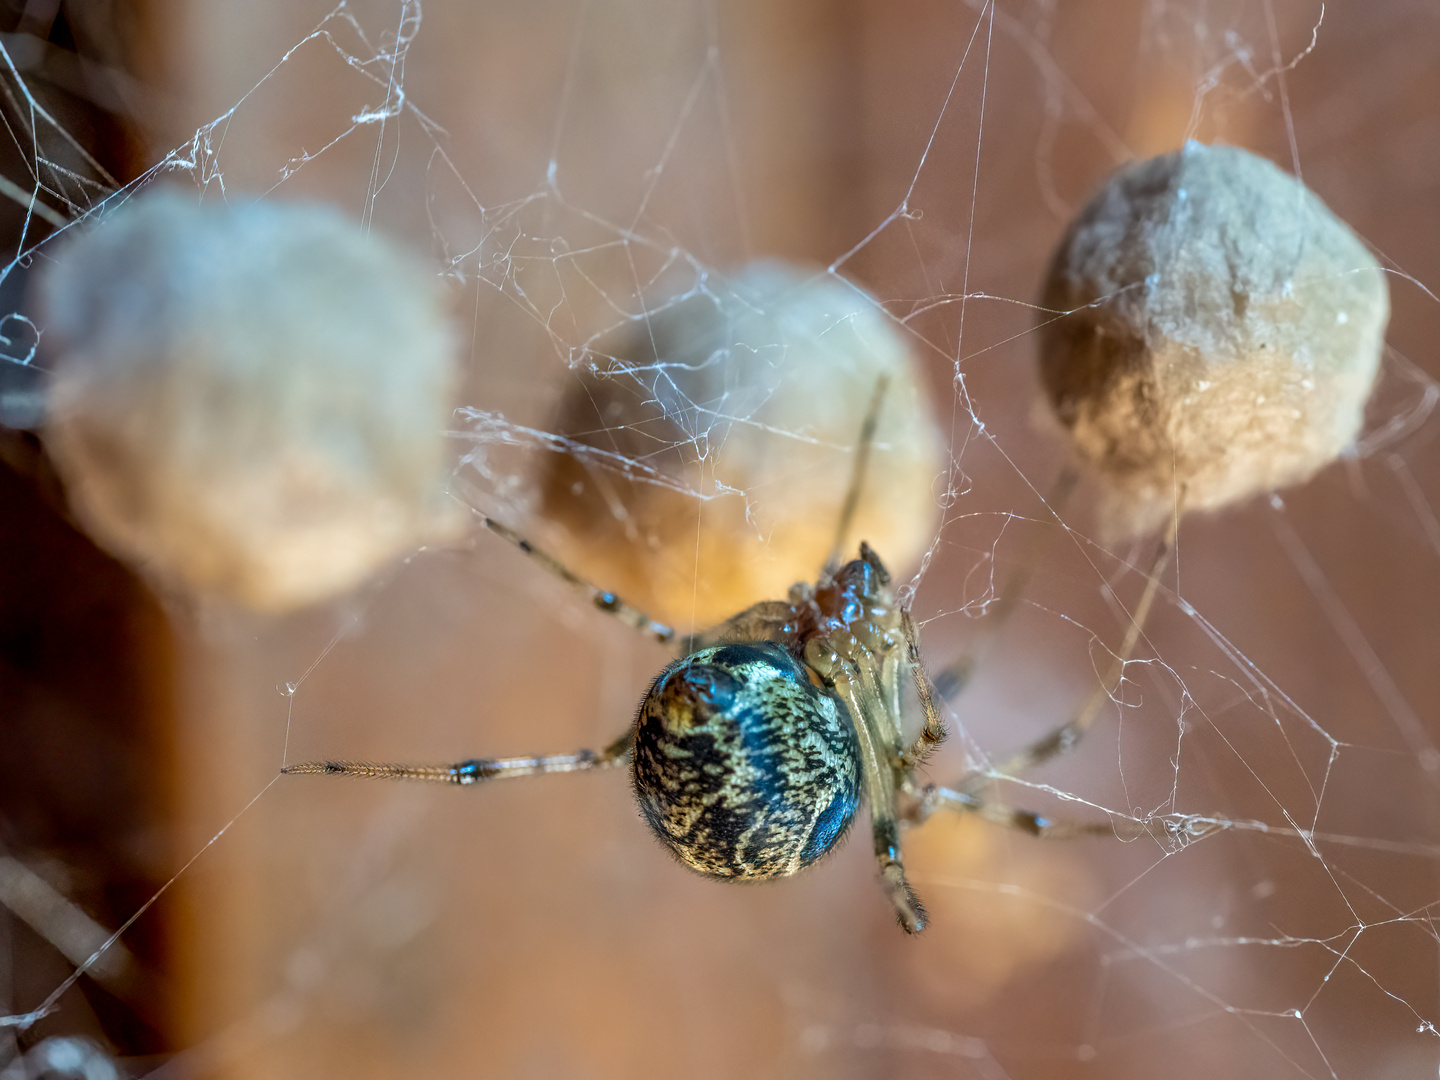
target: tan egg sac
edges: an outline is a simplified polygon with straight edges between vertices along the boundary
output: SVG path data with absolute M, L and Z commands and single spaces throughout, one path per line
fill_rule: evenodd
M 1129 166 L 1113 176 L 1071 226 L 1054 258 L 1042 298 L 1047 310 L 1070 313 L 1041 327 L 1041 369 L 1046 390 L 1080 457 L 1102 477 L 1110 491 L 1110 525 L 1122 533 L 1147 530 L 1177 509 L 1212 509 L 1308 479 L 1354 442 L 1379 364 L 1390 303 L 1383 273 L 1361 241 L 1304 186 L 1269 162 L 1238 148 L 1189 143 L 1179 151 Z
M 931 540 L 945 451 L 903 331 L 861 290 L 835 277 L 768 262 L 750 265 L 730 279 L 708 281 L 705 292 L 665 307 L 595 348 L 595 368 L 577 373 L 564 393 L 555 430 L 572 441 L 568 452 L 549 455 L 542 476 L 542 514 L 566 527 L 556 551 L 569 565 L 663 621 L 683 627 L 711 625 L 760 600 L 782 598 L 795 581 L 815 579 L 833 544 L 864 423 L 882 376 L 887 378 L 868 474 L 843 556 L 851 559 L 865 539 L 897 574 L 909 571 Z
M 323 206 L 256 203 L 228 206 L 164 192 L 135 198 L 59 248 L 40 285 L 45 350 L 54 371 L 45 441 L 63 478 L 74 513 L 97 542 L 170 584 L 270 611 L 295 607 L 345 591 L 397 556 L 446 531 L 455 520 L 442 493 L 446 474 L 445 431 L 453 393 L 453 339 L 437 277 L 410 256 Z

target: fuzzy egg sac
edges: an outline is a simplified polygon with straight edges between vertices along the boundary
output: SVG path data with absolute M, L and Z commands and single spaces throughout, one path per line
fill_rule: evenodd
M 298 607 L 347 591 L 392 559 L 449 534 L 459 522 L 444 487 L 448 472 L 444 432 L 453 405 L 455 340 L 438 276 L 410 254 L 323 205 L 207 201 L 163 191 L 133 198 L 57 245 L 40 282 L 44 358 L 54 368 L 44 437 L 78 521 L 102 547 L 140 567 L 165 586 L 269 612 Z
M 1042 294 L 1041 371 L 1044 388 L 1080 459 L 1099 476 L 1108 491 L 1112 524 L 1121 532 L 1145 531 L 1176 510 L 1210 510 L 1308 479 L 1355 442 L 1380 361 L 1390 304 L 1384 274 L 1366 246 L 1302 183 L 1264 159 L 1236 147 L 1189 142 L 1180 150 L 1128 166 L 1112 176 L 1068 230 L 1054 256 Z
M 834 542 L 864 425 L 882 379 L 885 385 L 864 485 L 843 555 L 864 538 L 895 567 L 912 566 L 930 543 L 937 514 L 936 477 L 944 472 L 946 447 L 931 411 L 919 364 L 903 329 L 858 287 L 832 275 L 767 260 L 707 280 L 705 289 L 658 307 L 595 343 L 565 388 L 553 429 L 562 448 L 545 456 L 539 479 L 541 516 L 561 527 L 545 541 L 566 564 L 671 626 L 709 626 L 758 601 L 784 596 L 791 583 L 814 579 Z

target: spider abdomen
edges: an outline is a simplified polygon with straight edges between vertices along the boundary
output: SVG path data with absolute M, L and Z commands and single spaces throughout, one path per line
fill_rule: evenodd
M 810 680 L 804 667 L 777 643 L 754 642 L 716 646 L 694 653 L 663 671 L 642 703 L 635 730 L 632 775 L 642 813 L 658 837 L 688 866 L 708 876 L 757 880 L 790 875 L 818 860 L 844 836 L 860 802 L 859 747 L 854 727 L 842 702 Z

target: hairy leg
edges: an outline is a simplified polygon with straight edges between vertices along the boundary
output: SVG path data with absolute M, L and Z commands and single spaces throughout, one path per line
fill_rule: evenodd
M 584 749 L 568 754 L 535 757 L 472 759 L 448 765 L 411 765 L 346 761 L 313 761 L 281 767 L 282 774 L 318 774 L 387 779 L 405 779 L 468 785 L 495 780 L 550 773 L 574 772 L 622 766 L 628 759 L 634 732 L 628 730 L 623 736 L 599 751 Z

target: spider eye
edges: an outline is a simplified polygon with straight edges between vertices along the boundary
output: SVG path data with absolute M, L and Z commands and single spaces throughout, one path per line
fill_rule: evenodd
M 814 862 L 841 839 L 853 819 L 860 797 L 859 749 L 853 724 L 843 704 L 827 691 L 812 684 L 803 665 L 776 643 L 759 642 L 716 646 L 695 653 L 663 670 L 640 706 L 635 735 L 631 774 L 642 813 L 659 838 L 685 863 L 701 873 L 717 877 L 756 879 L 790 875 Z

